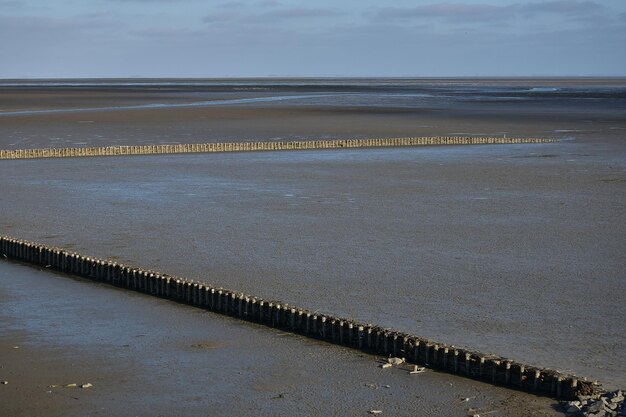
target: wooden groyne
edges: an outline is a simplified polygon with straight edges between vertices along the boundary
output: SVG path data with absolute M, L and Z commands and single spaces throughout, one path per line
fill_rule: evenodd
M 228 152 L 294 150 L 330 149 L 347 148 L 420 146 L 439 145 L 462 145 L 543 143 L 557 142 L 557 139 L 533 138 L 477 137 L 438 137 L 431 137 L 383 138 L 375 139 L 343 139 L 299 141 L 262 141 L 211 143 L 149 145 L 92 147 L 52 148 L 0 150 L 0 159 L 22 159 L 107 156 L 168 154 Z
M 562 399 L 574 399 L 580 395 L 591 395 L 598 392 L 597 385 L 584 379 L 550 370 L 527 365 L 504 358 L 484 354 L 440 343 L 409 334 L 330 315 L 321 314 L 272 300 L 266 300 L 239 292 L 216 287 L 203 283 L 75 253 L 58 248 L 0 235 L 0 253 L 5 257 L 38 266 L 167 299 L 226 315 L 360 350 L 371 354 L 404 358 L 408 363 L 537 394 Z

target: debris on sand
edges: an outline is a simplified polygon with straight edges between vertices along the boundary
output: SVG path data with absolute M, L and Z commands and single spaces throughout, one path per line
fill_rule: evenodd
M 82 384 L 72 383 L 61 385 L 51 385 L 48 387 L 53 388 L 57 388 L 61 387 L 64 388 L 75 388 L 79 387 L 84 389 L 93 387 L 93 384 L 92 384 L 88 382 Z
M 405 363 L 405 358 L 392 357 L 388 357 L 390 358 L 387 358 L 387 363 L 391 364 L 392 365 L 400 365 L 404 363 Z
M 386 359 L 384 363 L 379 366 L 384 369 L 387 368 L 394 366 L 400 365 L 404 363 L 405 363 L 405 358 L 391 357 L 390 357 Z
M 369 414 L 382 414 L 382 410 L 379 410 L 373 409 L 369 411 Z
M 500 410 L 491 410 L 493 411 L 484 412 L 481 414 L 473 414 L 472 417 L 479 417 L 487 415 L 498 412 Z
M 5 381 L 1 381 L 2 386 L 3 385 L 7 385 L 8 383 L 8 381 L 4 380 Z
M 417 365 L 413 365 L 413 369 L 408 373 L 411 374 L 417 374 L 425 372 L 426 368 L 424 367 L 418 367 Z
M 582 396 L 576 401 L 570 401 L 562 403 L 562 407 L 568 416 L 599 417 L 626 417 L 626 406 L 624 394 L 620 389 L 616 391 L 608 392 L 591 397 L 587 396 Z

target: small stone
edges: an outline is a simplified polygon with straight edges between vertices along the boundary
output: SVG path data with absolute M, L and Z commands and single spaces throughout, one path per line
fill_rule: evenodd
M 383 385 L 383 387 L 388 389 L 391 388 L 390 385 Z
M 379 366 L 382 368 L 384 369 L 394 366 L 390 363 L 386 363 Z
M 6 385 L 8 384 L 8 381 L 5 380 L 1 382 L 1 384 Z
M 65 388 L 76 388 L 77 386 L 77 384 L 75 383 L 72 383 L 64 385 Z
M 369 410 L 369 414 L 382 414 L 382 410 L 381 410 L 371 409 L 373 410 Z
M 90 383 L 84 383 L 86 384 L 82 384 L 80 387 L 84 389 L 87 388 L 93 387 L 94 386 Z

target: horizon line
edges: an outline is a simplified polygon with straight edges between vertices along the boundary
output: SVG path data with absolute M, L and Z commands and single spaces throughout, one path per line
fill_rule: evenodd
M 29 80 L 33 81 L 56 80 L 244 80 L 267 79 L 561 79 L 565 78 L 572 79 L 591 79 L 622 78 L 626 79 L 626 74 L 616 74 L 612 75 L 496 75 L 469 75 L 447 76 L 391 76 L 373 75 L 369 76 L 333 75 L 308 76 L 294 75 L 269 75 L 247 76 L 219 76 L 199 77 L 193 76 L 189 77 L 183 76 L 122 76 L 100 77 L 88 76 L 66 77 L 0 77 L 0 81 L 14 81 Z

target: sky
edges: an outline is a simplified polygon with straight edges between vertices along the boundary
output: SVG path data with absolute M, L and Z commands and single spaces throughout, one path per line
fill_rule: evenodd
M 286 0 L 215 1 L 205 0 L 0 0 L 0 78 L 195 77 L 229 77 L 286 76 L 290 77 L 375 76 L 403 77 L 508 76 L 626 76 L 626 0 L 456 0 L 445 2 L 426 0 L 324 0 L 308 1 Z

